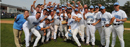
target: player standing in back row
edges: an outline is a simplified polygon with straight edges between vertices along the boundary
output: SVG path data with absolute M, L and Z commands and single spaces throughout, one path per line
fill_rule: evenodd
M 115 18 L 113 25 L 114 32 L 113 30 L 112 35 L 112 42 L 111 47 L 114 47 L 116 40 L 116 36 L 118 36 L 121 46 L 121 47 L 125 47 L 124 41 L 123 38 L 124 27 L 123 23 L 128 20 L 126 19 L 128 18 L 126 14 L 123 10 L 119 9 L 120 6 L 119 3 L 115 2 L 117 3 L 114 3 L 114 7 L 115 9 L 112 13 L 112 14 Z

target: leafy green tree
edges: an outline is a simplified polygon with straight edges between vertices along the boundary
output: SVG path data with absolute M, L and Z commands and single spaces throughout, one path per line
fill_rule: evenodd
M 125 11 L 129 18 L 130 16 L 130 1 L 127 1 L 124 5 L 122 9 Z

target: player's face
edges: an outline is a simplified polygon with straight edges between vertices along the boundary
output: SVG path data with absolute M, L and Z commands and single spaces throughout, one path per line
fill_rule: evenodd
M 51 23 L 47 20 L 44 22 L 47 24 Z
M 26 11 L 25 10 L 24 15 L 29 15 L 29 13 L 30 12 Z
M 68 17 L 71 18 L 71 14 L 67 14 Z
M 52 10 L 51 14 L 52 16 L 54 12 Z
M 105 11 L 105 9 L 101 9 L 101 12 L 104 13 Z
M 36 6 L 36 11 L 39 11 L 41 9 L 37 7 Z
M 85 9 L 85 12 L 89 11 L 87 10 L 89 9 Z
M 58 16 L 60 16 L 60 13 L 57 13 Z
M 41 15 L 40 13 L 37 13 L 36 16 L 37 19 L 39 19 Z
M 84 8 L 88 7 L 86 6 L 88 5 L 84 5 Z
M 99 11 L 99 8 L 95 8 L 95 11 Z
M 119 9 L 119 5 L 114 5 L 115 10 L 116 9 Z
M 93 11 L 94 9 L 95 8 L 90 8 L 90 11 Z

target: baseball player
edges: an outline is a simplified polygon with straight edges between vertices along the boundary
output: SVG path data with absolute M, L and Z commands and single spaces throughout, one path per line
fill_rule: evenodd
M 120 43 L 121 47 L 125 47 L 125 45 L 123 37 L 124 27 L 123 23 L 128 20 L 126 19 L 128 18 L 125 12 L 126 11 L 124 11 L 118 8 L 120 7 L 120 6 L 118 2 L 117 2 L 113 4 L 115 5 L 114 6 L 115 10 L 111 12 L 113 13 L 112 14 L 115 18 L 113 25 L 112 39 L 112 42 L 111 47 L 114 47 L 115 45 L 116 40 L 116 36 L 118 36 Z
M 82 16 L 82 19 L 80 20 L 79 27 L 79 32 L 82 34 L 80 36 L 83 44 L 85 44 L 84 35 L 85 22 L 84 23 L 83 13 L 85 12 L 81 12 Z
M 68 19 L 67 14 L 64 7 L 63 9 L 62 7 L 62 12 L 60 17 L 62 18 L 61 22 L 62 22 L 61 26 L 62 24 L 62 31 L 64 28 L 66 34 L 67 32 L 67 23 L 66 23 Z M 64 38 L 64 37 L 65 36 L 61 37 Z
M 102 32 L 103 32 L 102 29 L 101 22 L 100 22 L 94 26 L 96 27 L 96 30 L 98 30 L 100 37 L 101 41 L 101 45 L 105 45 L 103 42 L 102 38 L 103 39 L 102 35 L 103 37 Z M 98 17 L 102 16 L 100 14 L 101 12 L 99 10 L 99 6 L 95 6 L 95 11 L 94 15 L 96 16 L 96 23 L 98 20 L 102 20 L 97 18 Z
M 101 9 L 101 13 L 99 14 L 102 16 L 97 18 L 100 19 L 101 19 L 101 23 L 103 32 L 102 31 L 103 35 L 102 37 L 105 37 L 106 42 L 105 47 L 109 47 L 110 39 L 110 35 L 112 31 L 112 25 L 111 25 L 113 22 L 115 18 L 116 17 L 114 17 L 108 12 L 106 12 L 106 10 L 104 6 L 101 6 L 100 9 Z M 102 40 L 104 41 L 104 39 Z M 105 42 L 103 42 L 103 43 L 104 43 Z
M 93 12 L 94 8 L 91 4 L 90 8 L 90 12 L 89 12 L 86 14 L 84 19 L 86 20 L 87 28 L 87 32 L 86 30 L 87 35 L 86 44 L 89 45 L 89 40 L 91 40 L 92 44 L 93 47 L 95 44 L 95 25 L 97 24 L 95 20 L 96 17 L 94 15 L 94 10 Z M 91 39 L 90 37 L 91 35 Z
M 77 37 L 75 36 L 78 34 L 79 30 L 78 31 L 79 25 L 79 23 L 82 17 L 81 14 L 78 13 L 78 9 L 75 9 L 75 15 L 74 13 L 72 17 L 71 15 L 71 19 L 69 16 L 68 23 L 69 28 L 68 31 L 71 32 L 73 38 L 76 43 L 77 43 L 78 47 L 81 47 L 81 45 Z
M 40 20 L 39 20 L 41 13 L 39 12 L 37 12 L 36 16 L 30 16 L 28 15 L 24 17 L 27 21 L 23 24 L 23 29 L 25 34 L 25 38 L 26 42 L 25 41 L 26 47 L 29 47 L 29 33 L 30 35 L 29 31 L 30 29 L 32 33 L 37 37 L 34 43 L 33 47 L 37 46 L 37 44 L 38 42 L 41 37 L 40 33 L 38 31 L 34 31 L 33 28 L 34 27 L 37 25 L 38 25 L 38 24 Z
M 62 34 L 63 37 L 63 33 L 61 29 L 62 29 L 61 23 L 61 19 L 62 20 L 60 16 L 61 14 L 58 9 L 56 12 L 56 14 L 54 18 L 54 30 L 55 28 L 54 35 L 54 41 L 56 41 L 56 39 L 57 29 L 60 28 L 60 31 Z

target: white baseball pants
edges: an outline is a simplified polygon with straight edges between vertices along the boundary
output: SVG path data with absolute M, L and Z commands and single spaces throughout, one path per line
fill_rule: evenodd
M 81 39 L 84 43 L 85 40 L 84 39 L 84 31 L 85 25 L 80 25 L 79 28 L 79 34 L 81 38 Z
M 98 30 L 100 37 L 100 39 L 101 45 L 105 45 L 105 36 L 104 38 L 102 27 L 96 27 L 96 30 Z
M 74 40 L 77 44 L 78 46 L 82 46 L 81 45 L 77 37 L 77 35 L 79 32 L 79 30 L 77 29 L 73 29 L 75 30 L 71 30 L 72 34 L 72 36 Z
M 57 35 L 56 36 L 57 32 L 57 29 L 60 28 L 60 32 L 62 33 L 62 36 L 65 36 L 63 35 L 62 26 L 58 25 L 60 26 L 56 25 L 54 25 L 54 30 L 55 28 L 54 35 L 54 39 L 56 39 Z
M 112 31 L 112 25 L 108 26 L 110 27 L 103 27 L 103 36 L 105 36 L 105 38 L 106 42 L 105 47 L 109 47 L 110 40 L 110 36 Z
M 87 36 L 86 43 L 89 44 L 89 40 L 91 40 L 93 46 L 94 44 L 95 46 L 95 26 L 91 25 L 87 25 L 87 33 L 86 31 Z M 91 39 L 90 37 L 91 35 Z
M 31 29 L 31 31 L 36 37 L 36 39 L 33 45 L 34 46 L 32 47 L 37 46 L 37 44 L 39 41 L 41 37 L 41 36 L 38 30 L 35 29 L 35 27 Z
M 112 38 L 112 42 L 111 47 L 114 47 L 115 45 L 116 40 L 116 36 L 118 36 L 121 46 L 121 47 L 125 47 L 124 41 L 123 38 L 124 29 L 124 25 L 113 25 L 113 27 Z

